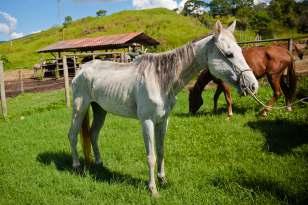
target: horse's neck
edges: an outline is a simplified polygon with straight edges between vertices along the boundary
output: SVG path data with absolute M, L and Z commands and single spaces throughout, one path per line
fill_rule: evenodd
M 203 71 L 202 72 L 198 77 L 196 82 L 193 88 L 193 92 L 196 93 L 202 93 L 202 90 L 203 92 L 205 86 L 212 80 L 213 80 L 213 78 L 210 74 L 208 69 L 207 69 Z
M 186 85 L 187 85 L 190 80 L 201 70 L 205 68 L 207 64 L 206 57 L 209 41 L 213 38 L 210 36 L 207 37 L 194 43 L 193 44 L 193 59 L 190 61 L 181 64 L 181 68 L 179 68 L 178 77 L 177 81 L 174 84 L 172 89 L 175 93 L 176 94 Z M 181 61 L 184 59 L 179 59 L 177 60 Z

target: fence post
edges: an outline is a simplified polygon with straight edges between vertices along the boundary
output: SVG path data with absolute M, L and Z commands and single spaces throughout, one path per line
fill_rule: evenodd
M 55 78 L 58 79 L 60 78 L 59 67 L 59 62 L 60 58 L 56 58 L 56 63 L 55 74 Z M 61 63 L 64 64 L 64 62 Z
M 63 55 L 63 59 L 62 64 L 63 62 L 64 77 L 65 89 L 66 105 L 69 109 L 70 106 L 70 99 L 69 88 L 70 90 L 69 85 L 69 78 L 68 71 L 67 60 L 66 55 Z
M 74 72 L 75 77 L 77 74 L 76 61 L 76 56 L 73 56 Z
M 288 49 L 291 54 L 293 50 L 293 39 L 289 39 L 288 42 Z
M 293 39 L 290 38 L 288 41 L 288 49 L 291 55 L 292 53 L 293 55 Z M 288 72 L 288 69 L 285 69 L 283 73 L 284 76 L 287 76 Z
M 4 75 L 3 63 L 4 62 L 0 61 L 0 89 L 1 99 L 1 103 L 2 113 L 5 120 L 7 117 L 7 110 L 6 97 L 5 92 Z
M 23 78 L 23 74 L 21 70 L 19 70 L 19 74 L 20 88 L 20 92 L 23 93 L 24 93 L 24 87 Z

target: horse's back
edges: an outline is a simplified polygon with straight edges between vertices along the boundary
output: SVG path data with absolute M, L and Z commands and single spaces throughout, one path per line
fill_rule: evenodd
M 265 47 L 249 47 L 251 48 L 247 48 L 243 49 L 243 54 L 247 63 L 253 71 L 254 75 L 258 78 L 262 77 L 265 73 L 268 61 L 267 57 L 266 56 L 266 51 Z
M 80 73 L 76 77 L 73 81 L 75 85 L 79 78 L 79 82 L 83 84 L 86 88 L 85 95 L 89 95 L 90 101 L 98 103 L 102 108 L 108 112 L 129 117 L 136 117 L 136 109 L 135 94 L 134 94 L 137 81 L 137 70 L 134 66 L 134 64 L 123 64 L 106 61 L 94 60 L 83 65 Z

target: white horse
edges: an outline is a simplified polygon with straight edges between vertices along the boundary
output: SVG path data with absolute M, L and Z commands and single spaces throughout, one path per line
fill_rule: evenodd
M 169 115 L 176 101 L 176 94 L 206 65 L 214 76 L 236 86 L 241 93 L 245 94 L 249 92 L 255 93 L 258 88 L 258 82 L 243 57 L 241 49 L 237 44 L 233 34 L 235 26 L 235 21 L 228 29 L 224 29 L 219 21 L 215 25 L 214 34 L 192 43 L 168 52 L 157 54 L 144 54 L 131 63 L 119 63 L 96 60 L 84 64 L 79 74 L 72 81 L 73 97 L 73 108 L 71 128 L 68 135 L 71 147 L 74 168 L 78 168 L 80 164 L 76 148 L 78 132 L 81 130 L 86 163 L 89 163 L 90 157 L 91 143 L 93 150 L 96 164 L 101 163 L 99 148 L 97 143 L 99 132 L 104 122 L 107 112 L 126 117 L 136 118 L 141 122 L 149 169 L 149 182 L 148 187 L 153 196 L 158 194 L 155 181 L 154 169 L 156 164 L 155 147 L 157 156 L 158 168 L 158 179 L 160 183 L 166 183 L 164 164 L 164 138 L 166 133 Z M 93 121 L 90 129 L 88 123 L 88 110 L 91 104 L 93 112 Z

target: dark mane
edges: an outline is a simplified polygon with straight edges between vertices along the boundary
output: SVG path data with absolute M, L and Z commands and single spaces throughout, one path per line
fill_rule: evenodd
M 189 64 L 192 62 L 194 55 L 193 44 L 189 43 L 181 47 L 167 52 L 155 54 L 145 54 L 136 59 L 135 62 L 139 70 L 139 73 L 142 74 L 148 69 L 155 70 L 155 71 L 159 85 L 163 88 L 164 91 L 168 91 L 176 80 L 177 80 L 179 76 L 180 70 L 184 66 Z

